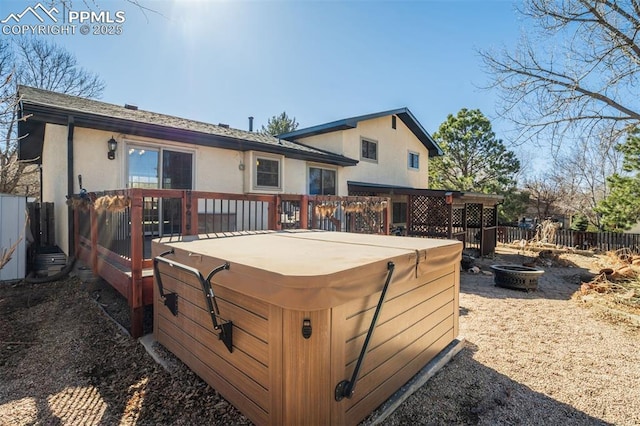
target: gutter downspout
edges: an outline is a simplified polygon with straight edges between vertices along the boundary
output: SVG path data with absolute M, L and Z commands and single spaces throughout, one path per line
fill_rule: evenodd
M 68 116 L 67 154 L 67 195 L 72 196 L 74 193 L 74 146 L 73 142 L 74 136 L 74 116 Z M 68 219 L 68 249 L 69 251 L 68 256 L 74 256 L 75 254 L 74 228 L 73 209 L 71 205 L 68 205 L 67 209 Z

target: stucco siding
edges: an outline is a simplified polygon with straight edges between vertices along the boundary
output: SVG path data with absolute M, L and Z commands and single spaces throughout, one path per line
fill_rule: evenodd
M 286 158 L 285 161 L 285 172 L 284 176 L 285 188 L 285 193 L 290 194 L 302 194 L 306 193 L 308 175 L 307 168 L 307 162 L 299 160 Z
M 120 189 L 124 187 L 122 174 L 124 169 L 121 164 L 126 153 L 126 149 L 121 138 L 108 132 L 76 127 L 74 131 L 74 170 L 75 176 L 82 175 L 83 187 L 88 191 L 98 191 Z M 107 141 L 113 136 L 118 142 L 114 160 L 108 160 L 107 155 Z M 74 192 L 78 193 L 80 189 L 78 179 L 74 180 Z
M 325 150 L 337 154 L 344 155 L 354 159 L 359 158 L 347 155 L 344 151 L 345 149 L 342 130 L 336 132 L 326 133 L 307 137 L 298 141 L 312 147 Z
M 404 124 L 401 120 L 396 119 L 396 130 L 391 127 L 392 116 L 390 116 L 359 122 L 357 128 L 344 131 L 345 151 L 346 156 L 360 160 L 357 166 L 345 168 L 345 180 L 423 188 L 428 188 L 428 151 L 416 137 Z M 378 157 L 377 163 L 361 159 L 361 138 L 377 141 Z M 410 150 L 419 154 L 419 170 L 408 169 L 408 154 Z
M 66 173 L 67 169 L 67 127 L 59 125 L 47 124 L 45 128 L 42 156 L 42 202 L 54 202 L 55 234 L 55 240 L 58 246 L 68 254 L 68 218 L 66 201 L 67 189 Z M 105 143 L 105 157 L 106 155 L 106 141 Z
M 195 172 L 195 189 L 201 191 L 209 191 L 233 193 L 243 193 L 244 170 L 244 153 L 239 151 L 234 151 L 217 148 L 207 148 L 199 147 L 196 153 Z
M 299 142 L 318 148 L 327 149 L 360 161 L 356 166 L 339 168 L 338 179 L 338 193 L 345 196 L 348 192 L 347 181 L 353 181 L 420 188 L 428 188 L 428 151 L 418 139 L 405 125 L 400 119 L 396 119 L 396 129 L 392 129 L 392 116 L 387 116 L 359 122 L 356 128 L 303 138 Z M 363 138 L 377 143 L 377 161 L 371 161 L 361 158 L 361 142 Z M 419 154 L 419 169 L 409 169 L 408 164 L 409 151 Z

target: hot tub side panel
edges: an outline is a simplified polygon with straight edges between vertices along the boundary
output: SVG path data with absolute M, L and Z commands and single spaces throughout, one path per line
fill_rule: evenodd
M 452 341 L 457 337 L 458 323 L 459 264 L 450 262 L 433 269 L 427 274 L 417 277 L 406 277 L 401 281 L 392 281 L 365 358 L 353 397 L 334 403 L 332 411 L 332 424 L 355 425 L 374 410 L 417 373 Z M 331 372 L 333 388 L 342 380 L 350 379 L 359 355 L 380 296 L 379 292 L 368 297 L 353 301 L 332 309 Z
M 330 367 L 331 349 L 330 345 L 331 323 L 331 315 L 329 309 L 314 311 L 301 311 L 284 309 L 283 314 L 283 379 L 283 425 L 329 425 L 331 420 L 332 397 Z M 306 319 L 311 328 L 311 335 L 305 338 L 303 334 L 303 324 Z
M 282 424 L 282 418 L 282 309 L 223 287 L 213 286 L 220 314 L 224 319 L 233 320 L 233 354 L 229 352 L 214 330 L 200 283 L 194 275 L 160 264 L 164 293 L 176 293 L 178 297 L 178 313 L 175 317 L 162 301 L 158 291 L 154 291 L 154 333 L 156 340 L 177 356 L 193 371 L 215 389 L 256 424 Z

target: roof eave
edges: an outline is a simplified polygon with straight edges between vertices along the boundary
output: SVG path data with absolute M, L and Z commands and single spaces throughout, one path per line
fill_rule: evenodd
M 341 166 L 351 166 L 357 164 L 357 160 L 334 154 L 324 154 L 300 151 L 288 147 L 272 145 L 225 136 L 208 134 L 206 133 L 149 123 L 142 123 L 137 121 L 63 109 L 54 106 L 41 104 L 23 100 L 20 108 L 24 117 L 33 114 L 32 120 L 62 125 L 66 125 L 71 115 L 74 119 L 74 124 L 79 127 L 83 127 L 166 140 L 177 140 L 198 145 L 243 151 L 248 151 L 252 150 L 271 153 L 282 154 L 290 158 L 312 161 Z
M 398 116 L 420 141 L 428 151 L 429 157 L 442 156 L 443 152 L 442 150 L 431 136 L 422 126 L 417 119 L 407 107 L 395 109 L 354 117 L 323 124 L 278 135 L 278 137 L 287 140 L 294 141 L 299 138 L 304 138 L 331 132 L 346 130 L 356 128 L 358 122 L 381 117 L 394 115 Z
M 429 157 L 441 156 L 444 155 L 443 151 L 427 131 L 422 126 L 415 116 L 411 112 L 409 109 L 405 108 L 406 111 L 396 114 L 403 122 L 416 136 L 427 149 L 429 153 Z

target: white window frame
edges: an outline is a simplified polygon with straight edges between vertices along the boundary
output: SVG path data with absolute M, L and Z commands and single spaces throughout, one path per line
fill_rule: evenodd
M 407 166 L 409 170 L 413 170 L 416 171 L 420 169 L 420 155 L 418 152 L 412 151 L 409 150 L 407 156 Z M 417 158 L 417 167 L 413 167 L 411 160 L 412 156 L 418 157 Z
M 360 159 L 363 161 L 374 163 L 378 163 L 379 159 L 379 145 L 378 141 L 370 138 L 365 137 L 361 137 L 360 140 Z M 376 148 L 376 158 L 374 159 L 362 156 L 362 148 L 365 141 L 374 144 Z
M 284 174 L 284 156 L 280 156 L 258 153 L 253 153 L 252 158 L 252 190 L 264 192 L 282 192 L 283 188 Z M 278 187 L 270 186 L 258 185 L 258 163 L 261 159 L 278 162 Z
M 310 195 L 310 168 L 319 169 L 333 171 L 335 174 L 335 194 L 332 195 L 337 196 L 339 192 L 338 169 L 333 167 L 329 167 L 325 165 L 315 164 L 308 164 L 307 169 L 307 175 L 306 192 Z

